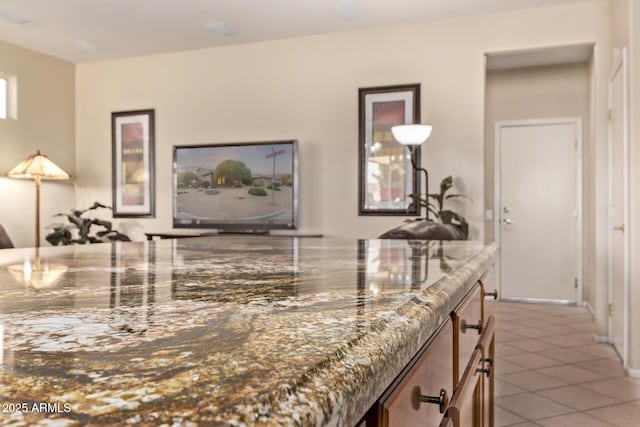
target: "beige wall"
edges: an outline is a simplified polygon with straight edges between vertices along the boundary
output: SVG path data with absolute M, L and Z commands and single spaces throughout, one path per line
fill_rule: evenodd
M 35 187 L 33 181 L 8 179 L 3 176 L 8 170 L 39 149 L 71 174 L 75 175 L 75 109 L 75 64 L 60 60 L 0 41 L 0 73 L 18 77 L 18 120 L 0 120 L 0 137 L 2 152 L 0 159 L 0 191 L 3 201 L 0 205 L 0 221 L 17 247 L 34 246 Z M 67 211 L 75 206 L 73 182 L 43 182 L 41 201 L 41 235 L 43 242 L 46 232 L 45 227 L 55 221 L 52 217 L 54 213 Z
M 595 273 L 593 258 L 595 243 L 594 205 L 595 193 L 595 177 L 590 134 L 590 92 L 591 86 L 590 67 L 588 63 L 520 68 L 487 72 L 486 85 L 485 160 L 485 209 L 494 209 L 494 161 L 495 125 L 496 121 L 570 117 L 580 117 L 583 121 L 583 255 L 584 262 L 583 281 L 583 297 L 592 307 L 596 305 L 594 299 Z M 485 221 L 485 241 L 494 241 L 494 221 Z
M 616 59 L 618 56 L 621 48 L 629 45 L 630 33 L 630 0 L 610 0 L 610 7 L 611 32 L 612 54 L 613 52 L 612 59 Z
M 301 195 L 301 229 L 351 237 L 372 237 L 400 223 L 400 218 L 357 216 L 357 91 L 359 87 L 419 82 L 422 86 L 422 119 L 435 127 L 423 151 L 423 160 L 429 170 L 433 185 L 449 173 L 455 175 L 460 191 L 473 197 L 473 202 L 461 207 L 472 225 L 471 238 L 483 238 L 484 52 L 586 42 L 608 45 L 607 2 L 596 1 L 545 8 L 392 27 L 169 54 L 100 63 L 81 64 L 76 68 L 78 205 L 86 205 L 94 200 L 111 201 L 110 112 L 155 107 L 156 111 L 157 218 L 125 222 L 124 227 L 138 238 L 143 230 L 167 230 L 171 228 L 171 145 L 292 138 L 300 139 Z M 604 72 L 599 63 L 597 73 Z

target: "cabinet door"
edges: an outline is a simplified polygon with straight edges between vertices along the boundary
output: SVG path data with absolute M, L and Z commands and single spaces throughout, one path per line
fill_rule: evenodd
M 482 391 L 483 383 L 483 377 L 481 369 L 482 363 L 482 351 L 478 347 L 473 353 L 470 361 L 456 389 L 448 410 L 448 415 L 453 421 L 455 427 L 482 427 L 483 419 Z
M 452 377 L 453 363 L 453 351 L 452 347 L 453 335 L 452 322 L 448 322 L 433 341 L 417 363 L 392 394 L 382 402 L 383 412 L 383 425 L 395 427 L 410 426 L 439 426 L 445 409 L 453 391 Z M 420 401 L 430 397 L 438 399 L 443 391 L 446 402 L 441 408 L 439 404 Z
M 484 375 L 482 395 L 483 409 L 484 427 L 493 427 L 495 422 L 494 413 L 495 379 L 495 318 L 490 315 L 485 324 L 484 330 L 479 342 L 478 347 L 482 352 L 482 359 L 481 363 Z
M 453 419 L 448 416 L 444 418 L 443 418 L 442 422 L 441 422 L 439 427 L 455 427 L 454 424 Z
M 454 334 L 454 369 L 453 374 L 454 388 L 458 383 L 477 344 L 483 328 L 482 319 L 482 299 L 480 286 L 477 285 L 457 310 L 453 312 Z

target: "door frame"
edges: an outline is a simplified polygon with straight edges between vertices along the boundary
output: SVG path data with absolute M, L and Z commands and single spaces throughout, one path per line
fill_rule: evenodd
M 582 156 L 583 134 L 581 117 L 567 117 L 563 118 L 548 118 L 496 121 L 495 125 L 494 166 L 494 240 L 500 247 L 496 264 L 496 286 L 502 294 L 502 230 L 501 223 L 502 219 L 501 166 L 501 129 L 511 127 L 523 127 L 565 124 L 574 124 L 576 128 L 576 148 L 575 152 L 576 178 L 576 266 L 575 276 L 579 282 L 576 291 L 576 304 L 581 305 L 583 301 L 583 256 L 582 252 L 583 242 L 582 230 L 583 224 L 583 217 L 582 213 L 583 197 L 582 190 L 583 186 L 582 171 L 583 167 Z M 523 301 L 568 304 L 572 302 L 564 300 L 546 300 L 523 299 Z
M 627 48 L 624 47 L 619 58 L 612 68 L 608 83 L 608 109 L 611 113 L 613 106 L 613 87 L 612 82 L 618 73 L 622 71 L 623 137 L 623 223 L 625 227 L 623 240 L 623 350 L 621 356 L 625 370 L 627 367 L 628 357 L 630 298 L 630 261 L 629 257 L 630 249 L 630 234 L 628 229 L 630 217 L 629 194 L 630 185 L 629 178 L 629 111 L 628 96 L 629 82 L 627 60 Z M 612 249 L 613 243 L 613 220 L 612 216 L 613 202 L 613 185 L 612 132 L 611 119 L 608 123 L 608 198 L 608 221 L 608 305 L 613 303 L 613 253 Z M 607 314 L 608 334 L 608 340 L 612 343 L 612 325 L 611 316 Z

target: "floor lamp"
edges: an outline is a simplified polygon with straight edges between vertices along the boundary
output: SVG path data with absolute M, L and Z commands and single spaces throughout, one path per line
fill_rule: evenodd
M 42 179 L 63 180 L 70 179 L 70 175 L 38 150 L 37 152 L 21 162 L 7 173 L 7 177 L 22 179 L 34 179 L 36 186 L 35 229 L 35 265 L 32 265 L 28 257 L 23 264 L 11 265 L 6 268 L 17 280 L 24 284 L 37 289 L 47 287 L 52 285 L 67 271 L 67 267 L 62 265 L 45 262 L 44 266 L 41 266 L 39 253 L 40 241 L 40 193 L 41 183 Z
M 65 180 L 70 179 L 70 175 L 38 150 L 37 152 L 21 162 L 7 173 L 7 177 L 22 179 L 34 179 L 36 187 L 35 224 L 35 249 L 39 248 L 40 244 L 40 192 L 41 182 L 43 179 L 58 180 Z
M 416 153 L 417 147 L 425 142 L 429 137 L 432 131 L 432 125 L 412 124 L 408 125 L 403 125 L 393 126 L 391 130 L 394 137 L 399 143 L 408 147 L 410 151 L 410 159 L 414 172 L 420 171 L 424 173 L 425 177 L 425 188 L 426 214 L 425 219 L 429 221 L 429 196 L 428 173 L 426 169 L 417 166 Z M 414 203 L 417 203 L 419 198 L 419 193 L 414 201 Z

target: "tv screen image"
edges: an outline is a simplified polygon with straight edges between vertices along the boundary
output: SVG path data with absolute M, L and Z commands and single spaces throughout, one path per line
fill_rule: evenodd
M 297 229 L 297 140 L 270 142 L 214 144 L 206 145 L 174 146 L 174 214 L 173 219 L 174 227 L 185 228 L 191 227 L 242 230 Z

